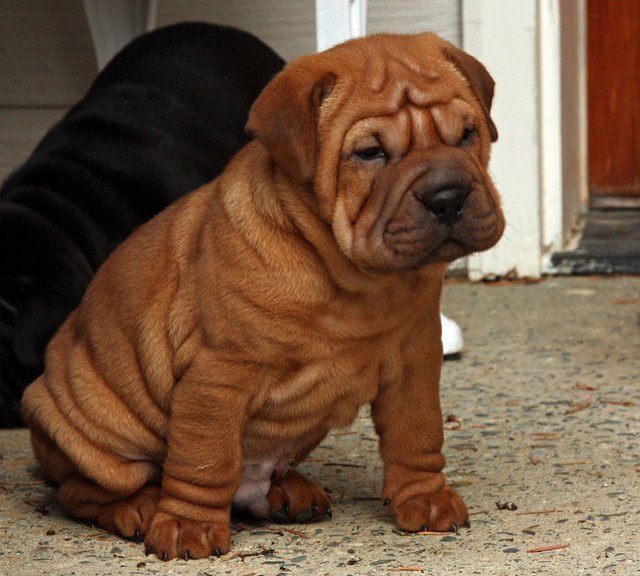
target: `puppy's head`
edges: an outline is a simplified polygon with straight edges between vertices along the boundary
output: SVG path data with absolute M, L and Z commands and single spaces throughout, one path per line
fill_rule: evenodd
M 317 213 L 330 225 L 340 249 L 361 269 L 371 272 L 392 272 L 415 269 L 432 262 L 448 261 L 495 245 L 505 228 L 498 195 L 487 171 L 491 143 L 498 135 L 490 114 L 494 82 L 479 61 L 432 34 L 405 35 L 379 35 L 351 41 L 324 52 L 294 60 L 268 85 L 253 106 L 246 128 L 265 146 L 275 161 L 295 183 L 310 190 Z

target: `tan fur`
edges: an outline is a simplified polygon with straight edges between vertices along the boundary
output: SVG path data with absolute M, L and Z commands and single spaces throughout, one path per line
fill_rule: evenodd
M 319 487 L 288 467 L 302 460 L 334 428 L 349 425 L 363 404 L 371 403 L 385 469 L 383 495 L 390 500 L 398 525 L 407 530 L 456 528 L 469 520 L 464 503 L 444 482 L 443 432 L 438 387 L 441 358 L 439 302 L 445 262 L 496 243 L 504 226 L 497 195 L 486 170 L 495 129 L 488 115 L 494 84 L 480 64 L 431 34 L 408 36 L 379 35 L 294 61 L 267 87 L 254 106 L 247 126 L 257 137 L 236 156 L 219 179 L 191 193 L 135 232 L 101 267 L 78 309 L 71 315 L 48 346 L 45 372 L 24 394 L 24 415 L 32 430 L 33 448 L 46 475 L 60 485 L 60 500 L 71 513 L 129 537 L 140 537 L 159 557 L 200 557 L 229 550 L 229 512 L 240 484 L 250 492 L 266 480 L 265 514 L 281 520 L 316 519 L 330 512 L 330 502 Z M 416 198 L 429 186 L 433 167 L 449 163 L 453 173 L 471 174 L 474 184 L 461 222 L 446 231 Z M 354 152 L 380 144 L 387 150 L 387 160 L 364 161 Z M 465 128 L 472 125 L 479 132 L 470 145 L 459 144 Z

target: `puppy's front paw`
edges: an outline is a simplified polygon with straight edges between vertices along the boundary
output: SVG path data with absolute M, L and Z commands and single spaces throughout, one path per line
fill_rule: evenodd
M 166 560 L 177 558 L 205 558 L 213 555 L 218 556 L 229 551 L 230 545 L 230 531 L 228 523 L 200 522 L 174 516 L 164 512 L 157 512 L 153 519 L 145 538 L 145 554 L 155 554 L 159 559 Z
M 414 532 L 423 530 L 440 531 L 450 531 L 457 532 L 460 526 L 470 527 L 469 516 L 466 506 L 457 492 L 452 488 L 445 486 L 433 494 L 422 494 L 409 498 L 396 506 L 392 501 L 392 509 L 395 515 L 397 525 L 400 529 Z

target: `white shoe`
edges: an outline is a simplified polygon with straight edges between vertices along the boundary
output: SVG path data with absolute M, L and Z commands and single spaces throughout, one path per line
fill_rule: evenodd
M 458 324 L 449 318 L 441 314 L 442 334 L 443 354 L 445 357 L 454 355 L 459 353 L 463 350 L 464 343 L 462 331 Z

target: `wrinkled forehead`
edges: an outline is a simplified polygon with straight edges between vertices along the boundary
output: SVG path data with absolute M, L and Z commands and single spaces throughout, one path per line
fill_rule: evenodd
M 389 62 L 385 68 L 386 73 L 370 79 L 369 90 L 356 90 L 338 113 L 335 121 L 325 124 L 337 128 L 341 122 L 338 132 L 342 134 L 342 141 L 339 146 L 346 154 L 360 147 L 381 145 L 389 152 L 400 155 L 406 153 L 410 147 L 426 148 L 438 142 L 453 144 L 458 141 L 465 128 L 475 127 L 477 123 L 477 113 L 465 97 L 464 81 L 451 72 L 453 79 L 447 77 L 446 73 L 433 69 L 425 74 L 405 73 L 400 73 L 399 63 Z
M 337 75 L 336 85 L 321 112 L 321 124 L 352 126 L 365 118 L 389 116 L 408 108 L 429 110 L 453 108 L 462 113 L 466 103 L 467 113 L 471 113 L 473 97 L 465 78 L 455 66 L 439 49 L 423 50 L 405 50 L 394 52 L 387 49 L 377 53 L 371 53 L 367 60 L 360 59 Z
M 391 55 L 380 61 L 372 72 L 369 88 L 373 94 L 381 96 L 394 110 L 408 103 L 417 106 L 428 106 L 445 103 L 456 97 L 460 97 L 457 88 L 465 86 L 453 65 L 442 58 L 426 58 L 422 60 L 414 58 L 401 57 L 397 55 Z

